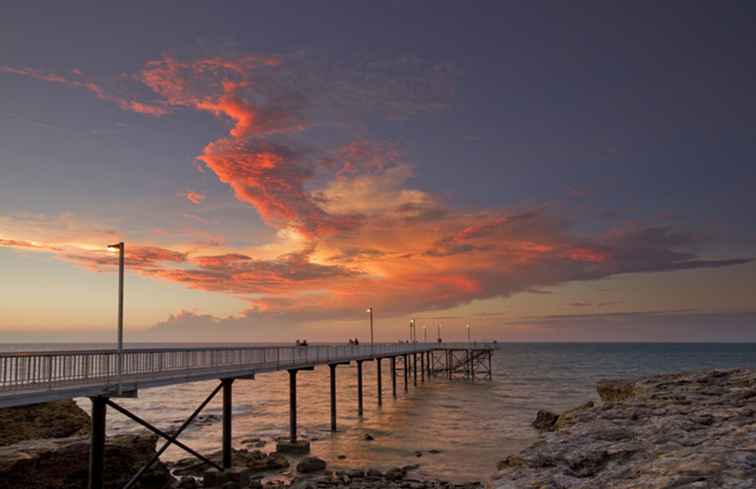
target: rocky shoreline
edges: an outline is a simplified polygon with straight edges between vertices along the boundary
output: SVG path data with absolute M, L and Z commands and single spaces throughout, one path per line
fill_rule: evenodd
M 288 457 L 278 452 L 266 453 L 258 449 L 265 443 L 256 437 L 244 441 L 249 448 L 234 450 L 232 471 L 218 472 L 193 459 L 157 464 L 140 486 L 144 489 L 250 488 L 255 489 L 478 489 L 604 489 L 743 489 L 756 487 L 756 370 L 737 369 L 691 372 L 617 381 L 603 381 L 596 386 L 601 402 L 590 402 L 559 414 L 539 411 L 532 425 L 542 433 L 538 441 L 526 449 L 501 461 L 492 481 L 463 483 L 412 478 L 414 464 L 382 471 L 374 468 L 331 471 L 325 461 L 314 457 Z M 88 416 L 72 402 L 28 407 L 37 417 L 24 416 L 22 409 L 0 410 L 0 420 L 18 423 L 28 418 L 30 425 L 0 433 L 0 489 L 31 488 L 73 489 L 86 487 L 88 446 Z M 117 489 L 155 452 L 156 438 L 148 433 L 109 437 L 106 449 L 106 487 Z M 220 461 L 220 452 L 208 457 Z
M 494 489 L 577 489 L 602 488 L 625 489 L 743 489 L 756 487 L 756 370 L 737 369 L 691 372 L 656 376 L 627 381 L 604 381 L 596 386 L 602 403 L 589 403 L 558 415 L 540 411 L 533 425 L 543 431 L 540 440 L 517 455 L 501 461 L 493 485 Z

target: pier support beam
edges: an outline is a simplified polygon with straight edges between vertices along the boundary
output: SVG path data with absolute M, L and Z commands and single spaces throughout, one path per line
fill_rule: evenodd
M 358 387 L 358 416 L 361 417 L 363 416 L 363 374 L 362 376 L 363 371 L 362 366 L 363 360 L 357 360 L 357 365 Z
M 336 368 L 340 365 L 349 365 L 349 362 L 339 362 L 335 363 L 328 364 L 330 372 L 330 409 L 331 431 L 337 431 L 337 419 L 336 396 Z
M 447 364 L 448 378 L 451 380 L 453 376 L 453 354 L 451 350 L 446 350 L 447 360 Z
M 392 389 L 392 395 L 395 400 L 397 397 L 396 374 L 396 357 L 391 357 L 390 360 L 391 375 Z
M 413 384 L 416 388 L 417 384 L 417 353 L 413 352 L 412 357 L 413 378 Z
M 430 381 L 431 376 L 432 378 L 433 372 L 433 364 L 432 366 L 433 360 L 433 352 L 432 350 L 428 352 L 427 353 L 427 374 Z
M 492 351 L 488 351 L 488 379 L 491 380 L 492 378 Z
M 276 451 L 290 453 L 308 453 L 310 449 L 310 443 L 306 440 L 299 441 L 297 437 L 297 386 L 296 379 L 298 371 L 303 370 L 314 370 L 314 366 L 308 366 L 289 369 L 287 370 L 289 374 L 290 400 L 290 436 L 288 441 L 284 440 L 278 440 L 276 447 Z
M 405 392 L 408 392 L 408 384 L 409 366 L 408 355 L 404 353 L 403 358 L 403 370 L 404 384 L 404 388 Z
M 89 489 L 103 489 L 104 485 L 104 462 L 107 401 L 107 397 L 92 397 L 91 424 L 89 464 Z
M 331 431 L 336 431 L 337 429 L 336 399 L 336 364 L 329 364 L 330 376 L 330 411 L 331 427 Z
M 424 383 L 425 381 L 425 374 L 426 370 L 425 365 L 425 358 L 426 352 L 421 352 L 420 355 L 420 362 L 421 366 L 420 370 L 421 372 L 421 382 Z
M 299 370 L 295 369 L 288 370 L 289 376 L 290 396 L 290 443 L 294 445 L 297 441 L 297 389 L 296 376 Z
M 382 358 L 376 358 L 376 362 L 377 386 L 377 403 L 379 406 L 382 405 L 382 371 L 381 362 Z
M 232 464 L 232 390 L 233 378 L 222 379 L 223 390 L 222 429 L 222 465 L 224 469 L 230 469 Z

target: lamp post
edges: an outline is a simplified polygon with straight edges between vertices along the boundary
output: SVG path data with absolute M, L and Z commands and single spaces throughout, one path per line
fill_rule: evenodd
M 424 335 L 424 341 L 426 344 L 428 340 L 427 335 L 427 326 L 425 326 L 423 327 Z
M 441 343 L 441 327 L 440 323 L 437 327 L 438 335 L 438 342 Z
M 466 326 L 467 340 L 469 344 L 471 341 L 471 329 L 470 324 L 467 324 Z
M 369 313 L 370 325 L 370 335 L 371 349 L 373 349 L 374 342 L 373 315 L 373 309 L 374 308 L 370 307 L 365 311 Z
M 412 319 L 410 321 L 410 340 L 413 344 L 414 343 L 416 342 L 416 338 L 415 321 L 416 320 Z
M 118 362 L 118 376 L 120 377 L 122 373 L 123 334 L 123 311 L 124 289 L 124 268 L 125 242 L 120 242 L 112 245 L 108 245 L 107 249 L 119 252 L 119 280 L 118 303 L 118 325 L 117 340 Z

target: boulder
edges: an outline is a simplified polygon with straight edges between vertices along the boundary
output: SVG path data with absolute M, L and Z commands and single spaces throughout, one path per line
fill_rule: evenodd
M 540 431 L 552 431 L 555 423 L 560 416 L 547 410 L 539 410 L 536 415 L 536 419 L 531 423 L 533 427 Z
M 28 440 L 52 438 L 63 438 L 88 434 L 90 429 L 90 416 L 72 400 L 61 400 L 25 406 L 5 408 L 0 409 L 0 446 L 5 446 Z
M 0 489 L 67 489 L 88 487 L 89 437 L 69 437 L 53 439 L 29 440 L 0 448 Z M 145 434 L 131 434 L 112 437 L 107 439 L 105 449 L 105 489 L 119 489 L 147 462 L 154 456 L 157 436 Z M 143 477 L 137 487 L 148 489 L 161 489 L 167 487 L 173 480 L 164 464 L 158 461 Z
M 297 464 L 296 468 L 297 472 L 302 473 L 309 473 L 321 471 L 325 469 L 327 465 L 325 461 L 319 458 L 310 456 L 304 458 Z

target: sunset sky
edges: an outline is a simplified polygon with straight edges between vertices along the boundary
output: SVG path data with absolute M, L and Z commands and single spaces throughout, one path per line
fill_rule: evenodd
M 375 307 L 377 341 L 405 338 L 410 317 L 434 339 L 439 324 L 445 339 L 463 339 L 465 323 L 472 324 L 473 337 L 523 341 L 735 341 L 756 340 L 756 94 L 754 7 L 746 2 L 667 2 L 663 6 L 611 5 L 607 2 L 364 2 L 181 2 L 181 9 L 150 3 L 48 2 L 43 9 L 28 2 L 3 3 L 0 31 L 0 341 L 113 341 L 116 321 L 117 259 L 105 246 L 123 239 L 127 250 L 125 337 L 132 341 L 292 341 L 296 338 L 330 341 L 368 337 L 366 307 Z

